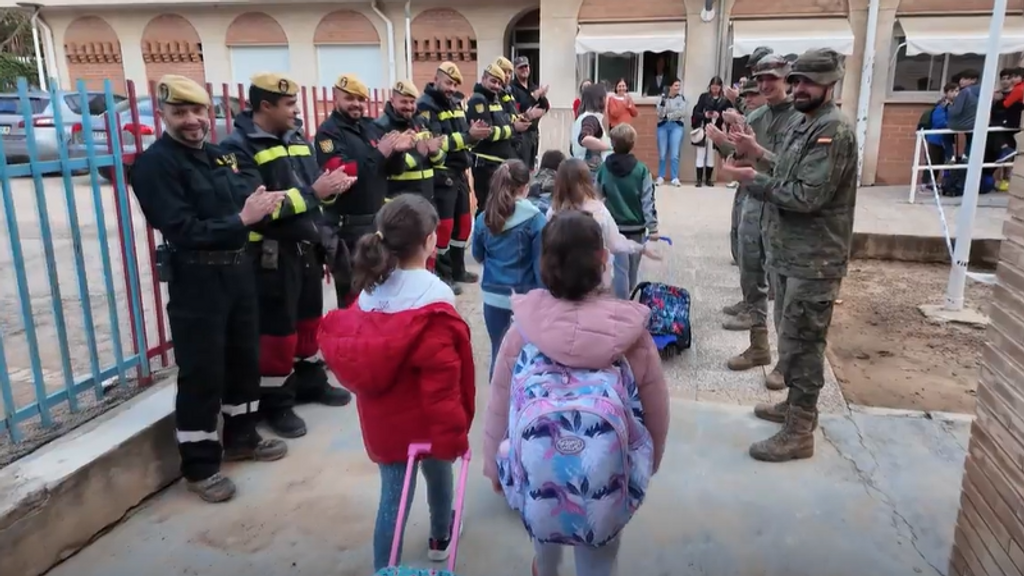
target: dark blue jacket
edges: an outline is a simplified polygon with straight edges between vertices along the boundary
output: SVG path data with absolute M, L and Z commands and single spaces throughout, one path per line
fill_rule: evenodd
M 484 212 L 476 217 L 471 247 L 473 257 L 484 266 L 481 283 L 484 304 L 511 310 L 511 294 L 524 294 L 534 289 L 543 287 L 540 276 L 541 233 L 546 221 L 544 214 L 528 199 L 519 199 L 511 217 L 507 220 L 501 233 L 495 235 L 484 223 Z

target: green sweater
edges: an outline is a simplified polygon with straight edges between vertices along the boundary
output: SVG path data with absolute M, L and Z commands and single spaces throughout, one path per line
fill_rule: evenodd
M 653 234 L 658 232 L 658 226 L 654 184 L 649 169 L 632 154 L 611 154 L 604 160 L 597 173 L 597 182 L 603 194 L 605 204 L 623 234 Z

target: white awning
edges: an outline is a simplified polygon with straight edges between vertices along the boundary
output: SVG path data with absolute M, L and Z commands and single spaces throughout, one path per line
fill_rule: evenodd
M 985 54 L 989 34 L 990 16 L 947 16 L 945 17 L 900 17 L 898 22 L 906 38 L 906 55 L 911 56 L 923 54 Z M 1024 18 L 1017 15 L 1006 15 L 1001 38 L 1000 54 L 1024 52 Z
M 670 51 L 683 53 L 685 46 L 686 21 L 668 21 L 666 22 L 590 24 L 580 24 L 576 39 L 576 53 L 641 53 L 646 51 L 657 52 Z
M 844 18 L 811 18 L 805 19 L 737 20 L 733 23 L 733 54 L 736 58 L 751 55 L 756 48 L 763 46 L 771 47 L 776 54 L 801 54 L 809 49 L 822 48 L 830 48 L 843 55 L 852 55 L 854 51 L 854 36 L 848 20 Z

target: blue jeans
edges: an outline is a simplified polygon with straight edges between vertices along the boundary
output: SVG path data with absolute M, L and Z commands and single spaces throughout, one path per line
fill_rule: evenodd
M 489 372 L 489 379 L 493 372 L 495 361 L 503 339 L 512 321 L 512 310 L 484 304 L 483 309 L 483 315 L 485 324 L 491 343 L 491 360 Z
M 657 138 L 659 158 L 659 164 L 657 177 L 661 177 L 665 175 L 666 159 L 670 159 L 671 179 L 678 179 L 679 173 L 680 147 L 683 136 L 683 126 L 676 122 L 665 122 L 657 127 Z
M 405 521 L 407 524 L 409 509 L 414 499 L 417 469 L 421 467 L 427 486 L 427 496 L 430 519 L 430 537 L 439 540 L 450 539 L 452 528 L 453 489 L 454 484 L 452 463 L 433 459 L 426 459 L 419 462 L 413 470 L 406 509 Z M 373 541 L 375 571 L 388 566 L 397 520 L 407 463 L 379 464 L 381 480 L 381 494 Z M 400 543 L 399 556 L 400 562 L 402 542 Z M 405 525 L 400 528 L 404 533 Z
M 613 254 L 613 261 L 614 270 L 613 281 L 613 290 L 616 297 L 622 299 L 628 299 L 632 290 L 634 289 L 638 281 L 638 272 L 641 259 L 641 254 Z M 637 233 L 623 234 L 628 239 L 638 242 L 642 242 L 644 235 Z

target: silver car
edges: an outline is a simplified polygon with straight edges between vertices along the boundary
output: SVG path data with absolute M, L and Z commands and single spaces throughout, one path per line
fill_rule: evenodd
M 81 121 L 84 114 L 90 115 L 94 124 L 100 122 L 100 116 L 106 112 L 106 98 L 104 92 L 92 91 L 86 93 L 87 101 L 83 102 L 82 95 L 76 92 L 58 92 L 56 100 L 49 92 L 33 91 L 28 96 L 36 145 L 36 161 L 53 161 L 59 159 L 59 143 L 62 138 L 68 145 L 70 157 L 77 157 L 74 145 L 81 132 Z M 27 134 L 21 101 L 17 93 L 2 93 L 0 97 L 0 135 L 3 141 L 4 153 L 8 163 L 23 163 L 29 161 Z M 62 131 L 55 126 L 54 106 L 60 106 Z M 126 101 L 125 97 L 114 95 L 115 103 Z
M 157 139 L 153 102 L 149 96 L 142 96 L 137 98 L 138 122 L 133 122 L 130 100 L 124 100 L 116 105 L 114 110 L 121 130 L 120 137 L 121 151 L 126 154 L 136 153 L 136 135 L 140 137 L 143 151 Z M 215 135 L 217 143 L 227 138 L 233 130 L 233 126 L 228 124 L 223 96 L 213 96 L 215 122 L 210 139 Z M 107 131 L 108 114 L 92 118 L 92 141 L 97 155 L 104 155 L 108 153 Z M 74 156 L 83 157 L 87 155 L 84 134 L 76 134 L 72 139 L 71 148 Z M 238 98 L 229 98 L 232 119 L 242 111 Z M 111 172 L 110 167 L 103 167 L 99 172 L 105 179 L 110 180 Z

